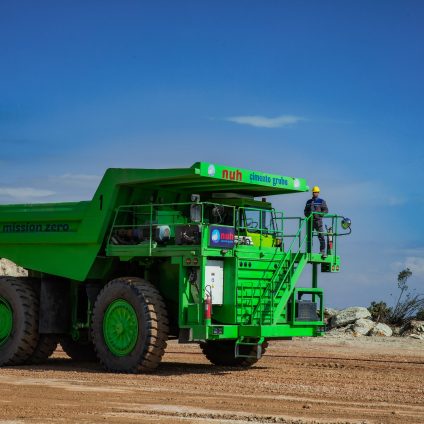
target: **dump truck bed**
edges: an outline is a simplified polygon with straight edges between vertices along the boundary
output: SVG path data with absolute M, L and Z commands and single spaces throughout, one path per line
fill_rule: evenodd
M 87 274 L 86 270 L 90 269 L 102 243 L 89 227 L 96 224 L 96 217 L 90 215 L 90 207 L 93 202 L 87 202 L 46 204 L 6 205 L 0 207 L 0 256 L 5 257 L 28 269 L 80 280 L 84 279 Z

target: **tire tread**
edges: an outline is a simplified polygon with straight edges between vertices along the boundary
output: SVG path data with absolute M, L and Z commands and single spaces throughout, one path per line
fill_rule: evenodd
M 130 288 L 135 297 L 142 306 L 142 313 L 144 321 L 144 326 L 143 330 L 146 337 L 142 353 L 138 359 L 138 363 L 131 366 L 123 371 L 130 373 L 151 372 L 157 368 L 161 361 L 166 349 L 169 329 L 169 323 L 165 303 L 156 287 L 151 283 L 143 279 L 136 277 L 122 277 L 113 280 L 106 284 L 99 295 L 99 298 L 114 286 L 122 285 Z M 96 351 L 99 358 L 104 367 L 110 371 L 119 372 L 123 372 L 122 370 L 108 363 L 107 358 L 103 358 L 95 344 Z M 97 303 L 94 308 L 93 315 L 94 319 L 102 319 L 98 316 Z M 98 339 L 99 335 L 95 334 L 93 328 L 93 340 Z
M 20 365 L 26 363 L 36 349 L 39 338 L 38 326 L 39 302 L 33 284 L 37 283 L 33 279 L 26 277 L 0 277 L 0 284 L 9 284 L 13 289 L 18 298 L 23 311 L 23 329 L 21 338 L 16 344 L 16 346 L 11 353 L 10 351 L 7 358 L 0 358 L 0 365 Z

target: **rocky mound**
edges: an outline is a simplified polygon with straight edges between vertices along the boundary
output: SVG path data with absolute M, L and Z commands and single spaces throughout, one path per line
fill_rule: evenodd
M 4 258 L 0 259 L 0 276 L 27 276 L 27 272 L 24 268 L 20 267 L 8 259 Z
M 402 327 L 399 332 L 401 336 L 424 340 L 424 321 L 414 320 L 412 320 Z
M 402 327 L 391 327 L 385 323 L 375 322 L 371 319 L 371 315 L 367 308 L 363 307 L 350 307 L 339 311 L 331 308 L 326 308 L 324 313 L 327 326 L 327 335 L 337 336 L 345 334 L 349 334 L 355 336 L 382 336 L 386 337 L 395 336 L 409 337 L 424 340 L 424 321 L 413 320 L 409 322 Z

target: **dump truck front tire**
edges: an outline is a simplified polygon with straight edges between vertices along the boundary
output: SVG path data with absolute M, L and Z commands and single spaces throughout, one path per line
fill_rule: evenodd
M 252 346 L 248 352 L 244 353 L 250 357 L 235 357 L 235 340 L 219 340 L 217 341 L 211 341 L 201 342 L 200 345 L 203 353 L 210 362 L 215 365 L 247 368 L 253 365 L 259 360 L 256 356 L 257 346 Z M 268 344 L 265 340 L 262 345 L 262 355 L 265 354 Z
M 39 301 L 33 288 L 25 278 L 3 277 L 0 280 L 0 365 L 19 365 L 25 363 L 34 352 L 39 339 L 38 328 L 38 317 Z
M 106 285 L 100 293 L 96 301 L 93 314 L 92 337 L 97 354 L 104 367 L 110 371 L 134 373 L 154 371 L 160 363 L 165 349 L 169 330 L 167 313 L 165 304 L 158 290 L 149 282 L 140 278 L 132 277 L 114 279 Z

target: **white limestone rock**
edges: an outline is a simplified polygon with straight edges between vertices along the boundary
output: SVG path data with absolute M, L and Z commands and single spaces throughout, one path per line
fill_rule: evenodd
M 366 319 L 371 317 L 371 315 L 367 308 L 363 307 L 350 307 L 340 311 L 336 315 L 332 317 L 330 323 L 331 327 L 341 327 L 346 326 L 355 322 L 360 319 Z
M 409 336 L 410 338 L 414 335 L 419 336 L 423 335 L 424 337 L 424 321 L 414 320 L 412 320 L 403 326 L 400 330 L 400 334 L 405 337 Z M 417 338 L 419 337 L 415 337 L 413 338 Z
M 362 318 L 358 320 L 353 324 L 352 323 L 351 330 L 355 333 L 361 335 L 368 335 L 372 329 L 376 326 L 376 323 L 369 319 L 363 318 Z
M 374 327 L 370 332 L 369 335 L 372 336 L 376 336 L 391 337 L 393 333 L 392 329 L 387 325 L 383 323 L 377 323 Z
M 0 259 L 0 276 L 13 276 L 18 277 L 27 276 L 27 272 L 24 268 L 20 267 L 8 259 L 4 258 Z

